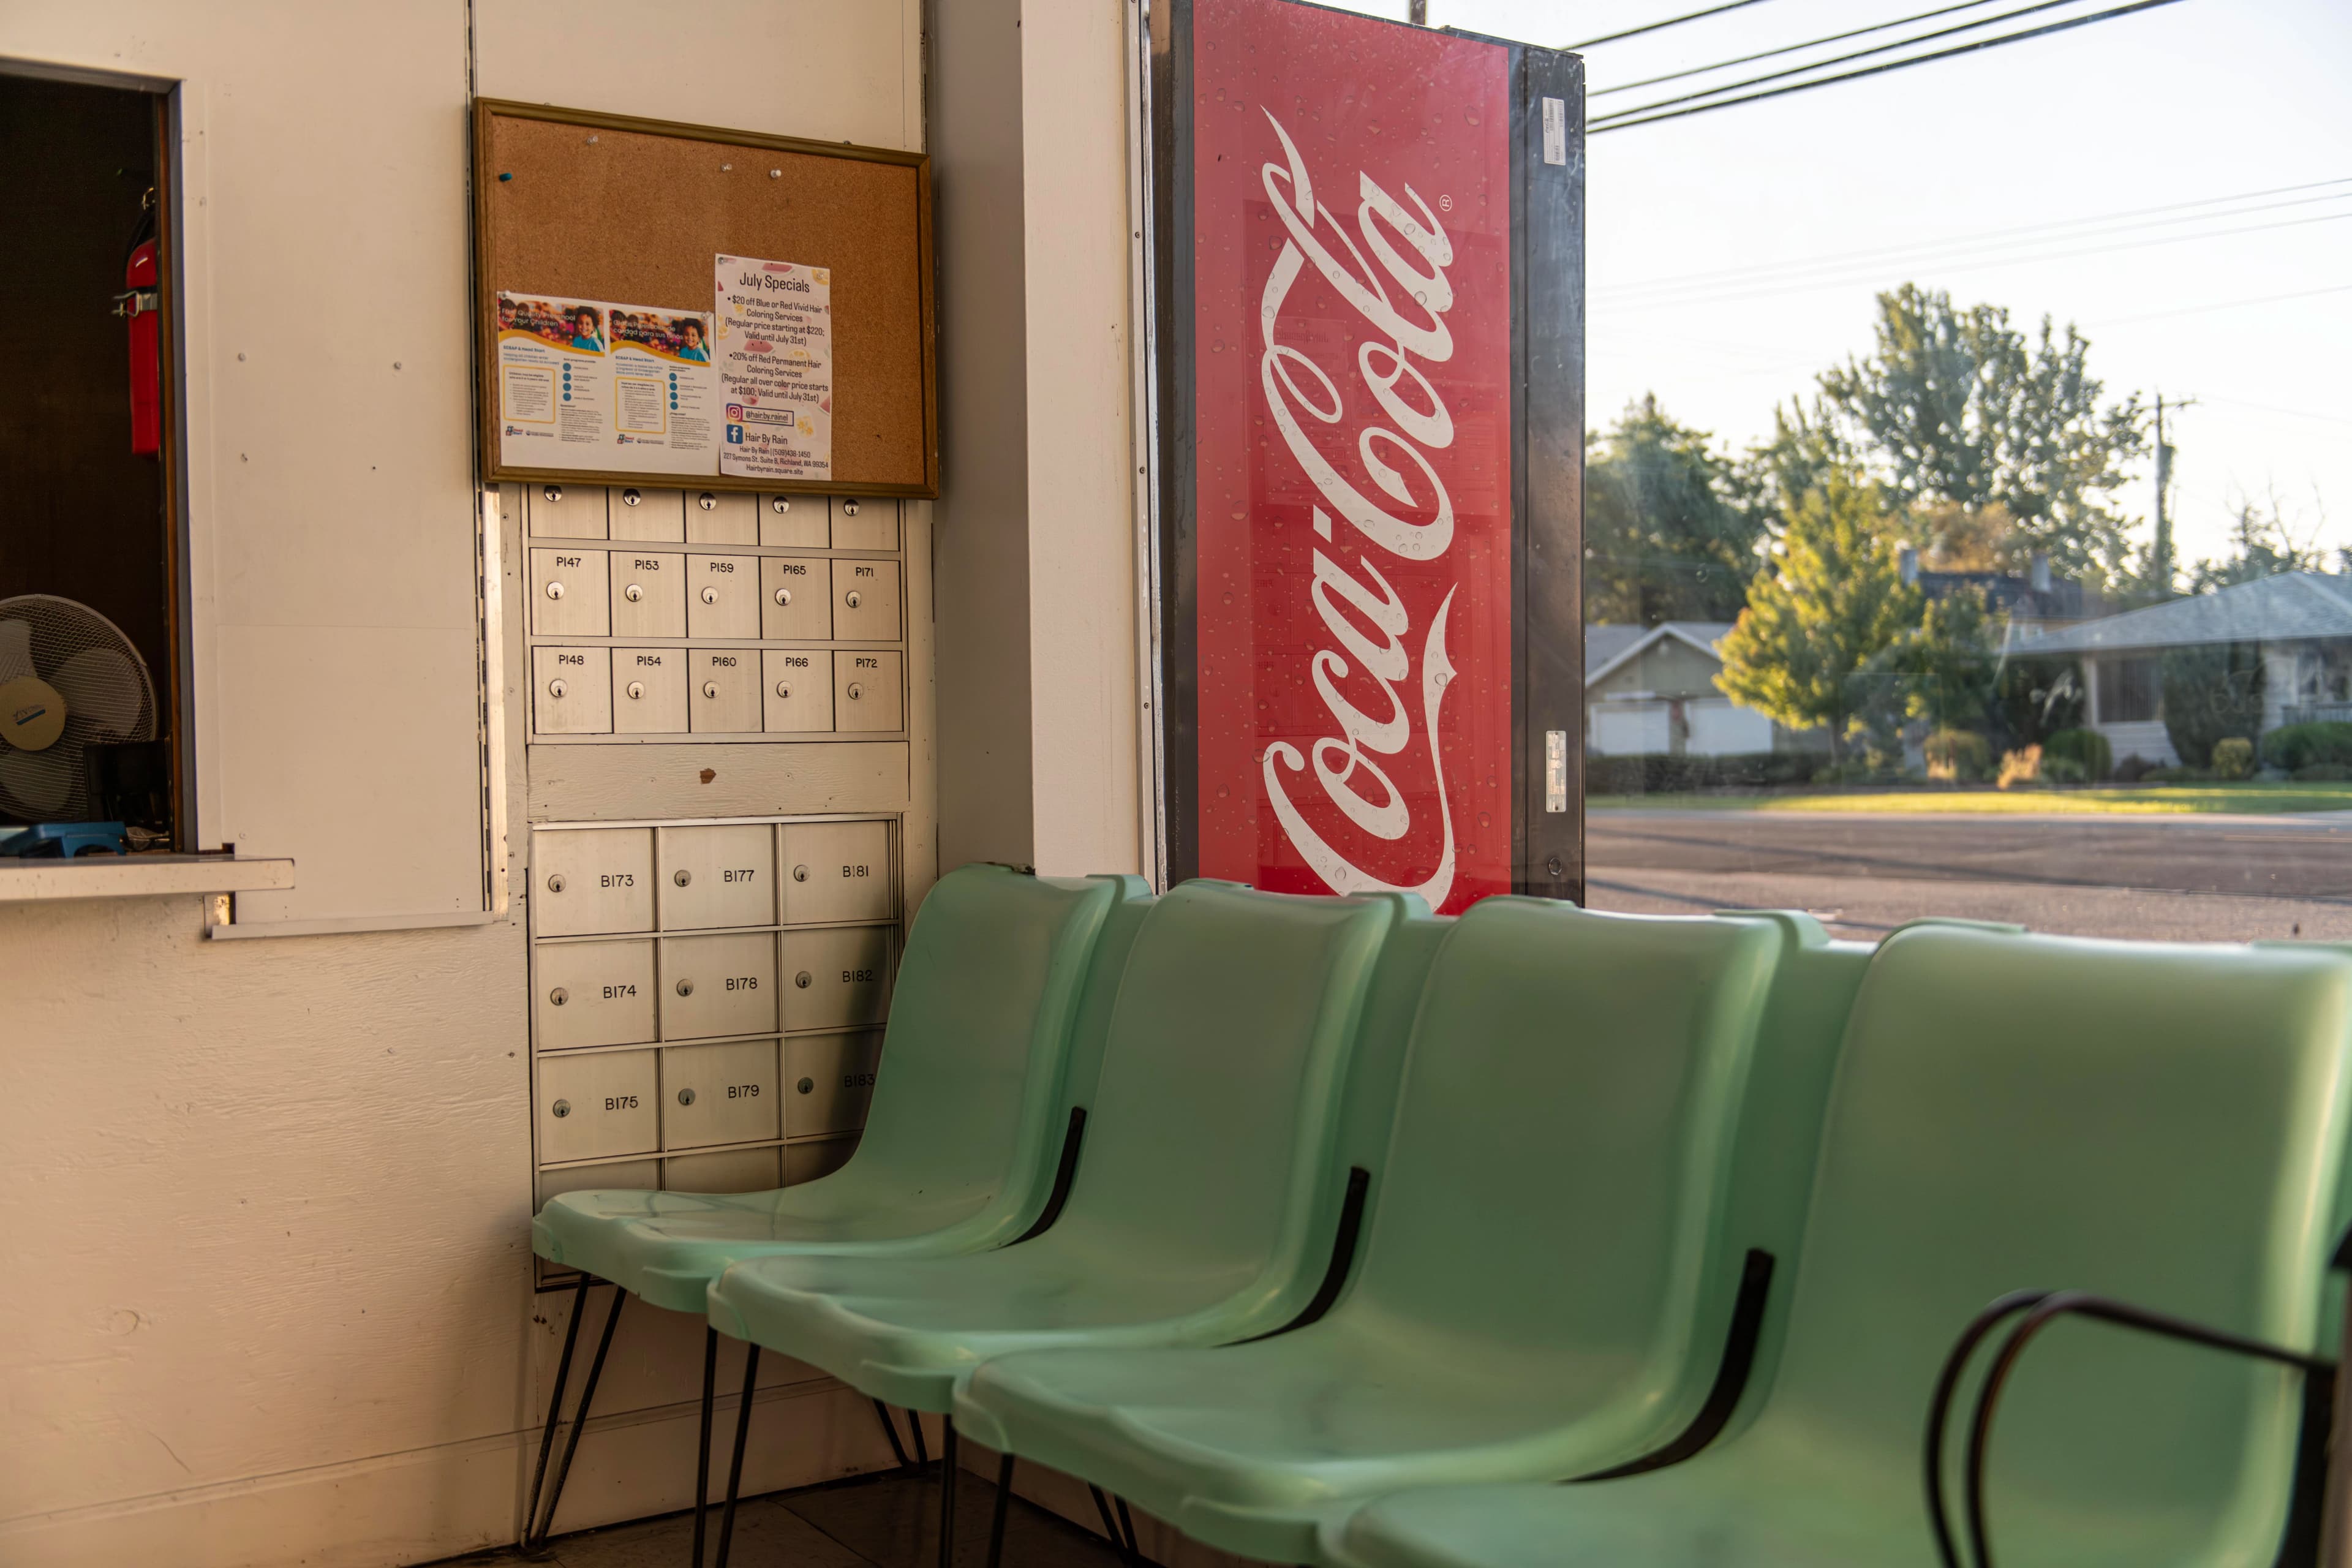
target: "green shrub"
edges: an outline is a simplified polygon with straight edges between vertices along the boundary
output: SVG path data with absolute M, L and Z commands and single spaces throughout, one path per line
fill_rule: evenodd
M 2352 722 L 2313 722 L 2282 726 L 2268 731 L 2261 737 L 2260 752 L 2264 764 L 2301 774 L 2301 770 L 2315 765 L 2352 766 Z
M 2320 763 L 2304 765 L 2294 770 L 2292 776 L 2295 782 L 2341 782 L 2352 779 L 2352 766 L 2333 763 Z
M 2210 767 L 2215 743 L 2222 739 L 2249 737 L 2260 732 L 2266 669 L 2257 643 L 2205 644 L 2168 648 L 2159 656 L 2162 720 L 2177 753 L 2189 767 Z
M 2140 782 L 2148 784 L 2176 784 L 2207 781 L 2210 775 L 2206 770 L 2181 766 L 2158 766 L 2149 768 L 2142 774 Z
M 1927 775 L 1931 780 L 1975 783 L 1989 777 L 1992 768 L 1991 746 L 1983 735 L 1958 729 L 1942 729 L 1930 733 L 1924 744 Z
M 2080 778 L 2093 780 L 2107 778 L 2114 771 L 2112 748 L 2106 737 L 2095 731 L 2081 728 L 2071 728 L 2054 731 L 2043 742 L 2045 775 L 2049 774 L 2049 763 L 2063 759 L 2080 769 Z
M 2082 763 L 2074 758 L 2052 753 L 2045 751 L 2038 770 L 2042 782 L 2056 784 L 2078 784 L 2086 782 L 2090 776 Z
M 2240 780 L 2250 778 L 2254 771 L 2254 749 L 2252 742 L 2242 737 L 2226 737 L 2217 741 L 2212 747 L 2212 771 L 2217 778 L 2224 780 Z

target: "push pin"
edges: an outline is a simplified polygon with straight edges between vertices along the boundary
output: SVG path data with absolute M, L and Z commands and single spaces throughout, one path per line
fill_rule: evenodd
M 497 175 L 498 180 L 502 183 L 511 182 L 513 176 L 510 172 L 501 172 Z

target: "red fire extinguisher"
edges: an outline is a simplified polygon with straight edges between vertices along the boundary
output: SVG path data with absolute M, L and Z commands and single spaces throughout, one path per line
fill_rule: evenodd
M 151 188 L 144 200 L 146 211 L 125 265 L 126 291 L 116 296 L 115 314 L 127 319 L 129 325 L 129 371 L 132 452 L 141 455 L 157 455 L 161 447 L 162 407 L 159 344 L 159 251 L 153 210 L 154 192 Z

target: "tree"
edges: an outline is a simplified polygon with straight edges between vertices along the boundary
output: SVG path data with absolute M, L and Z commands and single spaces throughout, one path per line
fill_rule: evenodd
M 2036 341 L 2010 327 L 2007 310 L 1985 304 L 1958 311 L 1947 293 L 1909 284 L 1880 296 L 1875 353 L 1822 374 L 1821 418 L 1838 425 L 1846 442 L 1863 450 L 1891 510 L 1907 510 L 1937 500 L 1972 509 L 2001 505 L 2011 516 L 2006 547 L 2016 555 L 2043 552 L 2063 575 L 2113 577 L 2127 566 L 2126 523 L 2109 506 L 2130 462 L 2147 451 L 2147 417 L 2137 395 L 2103 406 L 2104 384 L 2087 372 L 2088 342 L 2070 324 L 2061 334 L 2045 316 Z
M 2323 571 L 2325 555 L 2317 547 L 2300 545 L 2274 492 L 2264 507 L 2242 495 L 2233 507 L 2231 539 L 2233 554 L 2221 560 L 2200 560 L 2190 574 L 2190 592 L 2203 594 L 2282 574 Z M 2325 526 L 2324 510 L 2318 525 Z
M 1594 622 L 1654 626 L 1667 620 L 1729 621 L 1745 604 L 1746 586 L 1756 567 L 1761 523 L 1730 499 L 1731 463 L 1709 449 L 1706 434 L 1677 425 L 1650 395 L 1629 406 L 1614 428 L 1597 440 L 1586 471 L 1586 616 Z
M 1842 753 L 1845 733 L 1856 714 L 1857 672 L 1917 621 L 1921 595 L 1901 581 L 1893 531 L 1873 489 L 1854 476 L 1833 469 L 1790 510 L 1772 563 L 1749 586 L 1748 605 L 1719 647 L 1725 663 L 1715 682 L 1728 697 L 1793 729 L 1824 724 L 1831 734 L 1833 755 Z
M 2266 670 L 2259 645 L 2251 643 L 2194 645 L 2166 649 L 2160 656 L 2161 710 L 2166 729 L 2177 753 L 2189 767 L 2210 767 L 2214 744 L 2226 738 L 2254 740 L 2261 732 Z
M 1997 691 L 2000 666 L 1992 647 L 1991 623 L 1981 591 L 1962 588 L 1924 605 L 1918 624 L 1906 629 L 1865 660 L 1856 674 L 1855 710 L 1880 734 L 1880 749 L 1894 751 L 1894 733 L 1905 721 L 1924 720 L 1931 731 L 1956 729 L 1978 731 L 1985 728 Z

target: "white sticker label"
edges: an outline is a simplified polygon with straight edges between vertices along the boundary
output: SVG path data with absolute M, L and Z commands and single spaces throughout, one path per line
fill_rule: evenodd
M 1548 814 L 1564 814 L 1567 810 L 1567 750 L 1565 731 L 1546 731 L 1546 810 Z
M 1545 163 L 1552 165 L 1565 165 L 1567 162 L 1567 130 L 1564 100 L 1546 97 L 1541 100 L 1543 157 Z

